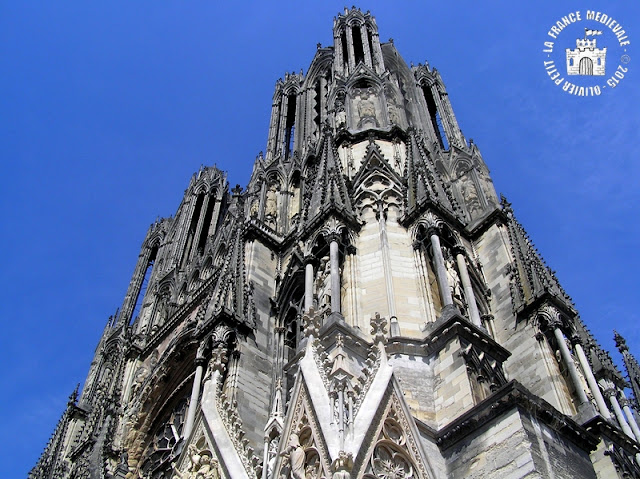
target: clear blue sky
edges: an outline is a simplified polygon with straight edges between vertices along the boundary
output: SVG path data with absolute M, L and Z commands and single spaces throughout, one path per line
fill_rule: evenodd
M 3 299 L 0 303 L 2 372 L 0 398 L 3 477 L 25 477 L 44 447 L 76 383 L 83 381 L 106 320 L 121 303 L 147 228 L 156 217 L 173 215 L 193 172 L 202 164 L 228 169 L 230 183 L 246 185 L 256 154 L 265 147 L 273 85 L 285 72 L 307 69 L 318 43 L 332 44 L 332 19 L 345 5 L 341 2 L 288 2 L 142 1 L 3 2 L 0 6 L 0 148 L 2 167 L 0 246 L 4 256 L 0 273 Z M 509 197 L 519 218 L 602 345 L 613 351 L 612 330 L 615 326 L 627 338 L 633 352 L 640 356 L 638 254 L 640 203 L 638 148 L 640 135 L 640 5 L 636 1 L 553 2 L 369 2 L 360 6 L 376 15 L 382 41 L 391 37 L 407 62 L 428 62 L 441 71 L 462 130 L 477 143 L 492 173 L 497 190 Z M 553 84 L 544 70 L 542 44 L 550 25 L 565 14 L 589 8 L 602 10 L 622 23 L 631 39 L 629 73 L 616 89 L 596 98 L 572 98 Z

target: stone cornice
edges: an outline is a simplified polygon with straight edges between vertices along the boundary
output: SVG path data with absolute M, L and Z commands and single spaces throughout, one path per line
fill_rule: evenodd
M 491 352 L 491 356 L 503 363 L 511 354 L 510 352 L 489 336 L 487 332 L 474 325 L 470 321 L 455 313 L 444 320 L 439 320 L 433 323 L 434 328 L 430 330 L 428 334 L 423 340 L 424 348 L 428 353 L 432 353 L 443 348 L 446 343 L 452 338 L 456 336 L 460 337 L 473 344 Z
M 579 447 L 588 452 L 595 450 L 599 442 L 599 438 L 587 429 L 579 425 L 569 417 L 559 412 L 544 400 L 534 395 L 518 382 L 514 380 L 505 385 L 488 398 L 478 404 L 472 409 L 453 421 L 438 432 L 436 440 L 441 449 L 446 450 L 465 438 L 469 437 L 470 433 L 477 430 L 483 426 L 515 408 L 534 417 L 571 441 Z
M 497 206 L 478 222 L 472 226 L 469 224 L 465 230 L 472 241 L 476 240 L 488 230 L 491 226 L 496 225 L 506 224 L 507 220 L 507 216 L 502 209 Z
M 591 433 L 599 436 L 604 435 L 617 445 L 634 454 L 640 453 L 640 447 L 638 443 L 630 438 L 618 428 L 600 416 L 601 415 L 596 415 L 590 420 L 583 424 L 584 428 Z

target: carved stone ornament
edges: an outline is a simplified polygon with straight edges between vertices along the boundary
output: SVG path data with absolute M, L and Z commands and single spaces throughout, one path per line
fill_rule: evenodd
M 380 478 L 391 479 L 425 479 L 429 477 L 421 460 L 416 441 L 411 433 L 407 419 L 402 412 L 398 398 L 393 394 L 386 415 L 371 455 L 365 468 L 363 479 L 376 479 Z
M 304 330 L 303 333 L 305 337 L 313 336 L 316 337 L 318 336 L 320 326 L 321 318 L 320 314 L 316 313 L 313 307 L 311 307 L 308 312 L 303 315 L 303 326 Z
M 373 337 L 375 343 L 386 343 L 387 339 L 387 322 L 386 318 L 381 317 L 379 313 L 376 313 L 375 316 L 370 319 L 371 329 L 371 334 Z
M 274 473 L 274 477 L 281 479 L 307 479 L 314 478 L 318 479 L 331 477 L 330 468 L 331 463 L 328 452 L 319 432 L 321 427 L 316 421 L 311 409 L 310 401 L 304 388 L 302 388 L 295 402 L 291 426 L 292 434 L 284 438 L 288 447 L 281 453 L 282 459 L 278 469 Z
M 183 461 L 183 466 L 182 470 L 177 467 L 176 463 L 172 463 L 173 475 L 172 479 L 221 479 L 221 475 L 219 463 L 207 443 L 202 431 L 200 431 L 199 439 L 187 447 L 186 457 Z

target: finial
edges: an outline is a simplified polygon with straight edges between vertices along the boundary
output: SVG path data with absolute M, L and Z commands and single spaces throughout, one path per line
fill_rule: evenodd
M 313 307 L 310 307 L 308 312 L 305 313 L 302 318 L 303 322 L 304 331 L 303 332 L 305 337 L 312 336 L 317 337 L 319 332 L 320 326 L 320 315 L 316 313 Z
M 628 347 L 626 343 L 626 341 L 618 332 L 614 330 L 614 339 L 616 346 L 620 352 L 620 353 L 624 354 L 624 351 L 628 351 Z
M 68 399 L 68 404 L 71 405 L 75 405 L 78 399 L 78 396 L 80 384 L 78 383 L 73 391 L 70 395 Z
M 387 327 L 387 323 L 386 318 L 381 317 L 377 311 L 374 317 L 370 318 L 371 330 L 371 335 L 373 336 L 376 343 L 382 342 L 386 342 Z

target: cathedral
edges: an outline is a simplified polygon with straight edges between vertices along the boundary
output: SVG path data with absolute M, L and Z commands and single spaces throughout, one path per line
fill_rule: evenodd
M 505 197 L 498 197 L 480 150 L 461 133 L 440 73 L 428 65 L 407 66 L 392 42 L 381 42 L 372 14 L 352 7 L 333 19 L 333 46 L 318 47 L 306 73 L 289 74 L 276 82 L 265 152 L 258 154 L 247 187 L 230 187 L 225 172 L 205 166 L 192 177 L 175 215 L 150 225 L 121 308 L 107 322 L 82 390 L 75 390 L 29 479 L 282 479 L 615 478 L 640 477 L 640 435 L 635 412 L 640 391 L 640 367 L 619 335 L 615 337 L 629 375 L 623 375 L 583 323 L 571 300 L 535 248 Z M 624 397 L 630 386 L 635 397 Z

